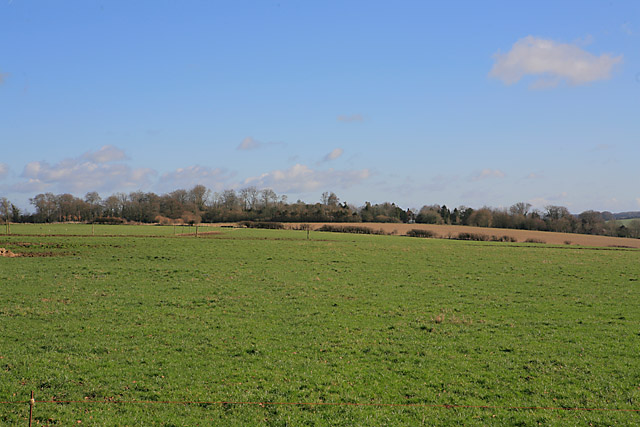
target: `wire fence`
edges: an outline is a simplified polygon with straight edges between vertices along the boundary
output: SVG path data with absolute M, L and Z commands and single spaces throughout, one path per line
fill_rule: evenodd
M 507 410 L 554 411 L 630 412 L 640 414 L 640 408 L 608 408 L 584 407 L 525 406 L 479 405 L 449 404 L 409 403 L 341 402 L 271 402 L 249 401 L 226 401 L 222 400 L 202 401 L 187 401 L 175 400 L 171 401 L 141 400 L 93 400 L 89 399 L 79 400 L 36 400 L 32 391 L 30 400 L 6 401 L 0 401 L 4 405 L 29 405 L 29 426 L 32 425 L 35 404 L 89 404 L 152 405 L 251 405 L 264 407 L 269 406 L 298 406 L 369 407 L 390 407 L 456 409 L 474 409 Z

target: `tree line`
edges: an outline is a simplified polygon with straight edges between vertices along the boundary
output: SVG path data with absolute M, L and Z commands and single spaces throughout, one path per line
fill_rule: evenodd
M 252 186 L 236 190 L 231 189 L 220 192 L 212 192 L 200 184 L 188 190 L 180 189 L 161 195 L 150 192 L 115 193 L 103 199 L 97 192 L 88 192 L 82 199 L 67 193 L 63 194 L 41 193 L 30 199 L 35 212 L 23 212 L 6 198 L 0 198 L 0 218 L 5 222 L 43 223 L 73 221 L 97 223 L 117 223 L 128 222 L 174 224 L 187 224 L 248 221 L 297 222 L 388 222 L 462 225 L 604 235 L 640 238 L 640 218 L 626 225 L 615 221 L 613 213 L 588 210 L 577 215 L 571 214 L 566 207 L 550 205 L 543 210 L 532 209 L 532 205 L 524 202 L 517 203 L 506 209 L 483 207 L 478 209 L 462 206 L 450 209 L 445 205 L 425 205 L 419 210 L 404 209 L 392 203 L 371 204 L 367 201 L 362 207 L 343 202 L 332 192 L 324 192 L 319 203 L 288 202 L 286 195 L 279 195 L 270 189 L 259 189 Z

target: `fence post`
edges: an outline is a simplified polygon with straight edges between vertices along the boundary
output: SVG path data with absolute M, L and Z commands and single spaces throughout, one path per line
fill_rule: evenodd
M 33 426 L 32 425 L 33 409 L 33 408 L 35 404 L 34 393 L 35 392 L 31 391 L 31 397 L 29 401 L 30 406 L 29 417 L 29 427 Z

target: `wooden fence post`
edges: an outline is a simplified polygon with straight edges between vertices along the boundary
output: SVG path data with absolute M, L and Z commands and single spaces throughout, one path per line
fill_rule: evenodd
M 32 425 L 33 409 L 33 408 L 35 404 L 34 393 L 35 392 L 31 391 L 31 397 L 29 401 L 30 406 L 29 417 L 29 427 L 33 426 Z

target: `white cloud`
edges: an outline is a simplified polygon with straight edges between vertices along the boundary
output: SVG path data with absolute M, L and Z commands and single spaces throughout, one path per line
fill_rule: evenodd
M 528 200 L 528 202 L 532 204 L 535 208 L 543 208 L 550 205 L 558 205 L 558 204 L 570 206 L 573 204 L 567 201 L 568 197 L 568 192 L 563 192 L 558 194 L 545 197 L 539 197 Z
M 495 63 L 489 75 L 499 79 L 508 85 L 516 83 L 526 75 L 542 76 L 533 83 L 532 87 L 538 88 L 555 86 L 564 79 L 573 85 L 578 85 L 609 78 L 613 67 L 622 62 L 622 55 L 614 57 L 608 54 L 596 56 L 573 44 L 558 43 L 552 40 L 537 38 L 530 35 L 517 41 L 509 52 L 504 54 L 499 52 L 494 55 Z
M 46 189 L 51 186 L 39 180 L 35 179 L 29 179 L 29 180 L 22 182 L 17 183 L 12 185 L 10 188 L 11 191 L 19 193 L 33 193 L 42 192 L 46 190 Z
M 212 169 L 212 168 L 196 165 L 183 168 L 179 168 L 171 172 L 165 173 L 160 177 L 160 185 L 164 191 L 171 191 L 180 188 L 186 189 L 191 188 L 196 185 L 203 185 L 216 191 L 220 191 L 228 186 L 232 175 L 222 169 L 218 168 Z
M 339 115 L 337 118 L 338 121 L 343 122 L 348 122 L 346 123 L 353 122 L 361 122 L 364 120 L 362 115 L 360 114 L 354 114 L 350 115 Z
M 237 149 L 240 150 L 251 150 L 259 148 L 261 146 L 260 142 L 251 137 L 247 137 L 238 145 Z
M 323 160 L 325 161 L 329 161 L 337 159 L 343 154 L 344 150 L 341 148 L 336 148 L 326 155 Z
M 102 147 L 98 151 L 86 153 L 81 157 L 95 163 L 106 163 L 114 161 L 122 160 L 126 158 L 124 151 L 119 149 L 112 145 L 106 145 Z
M 0 163 L 0 179 L 1 179 L 5 178 L 8 174 L 9 170 L 9 166 L 3 163 Z
M 348 171 L 339 171 L 332 169 L 324 171 L 313 170 L 304 165 L 297 164 L 286 170 L 277 170 L 265 173 L 257 177 L 252 177 L 245 180 L 244 185 L 253 185 L 263 188 L 271 188 L 278 192 L 285 193 L 298 193 L 312 191 L 320 189 L 330 189 L 334 191 L 350 187 L 363 181 L 370 177 L 370 173 L 368 169 Z
M 124 189 L 137 189 L 145 187 L 150 183 L 150 178 L 156 174 L 154 170 L 147 168 L 133 169 L 127 165 L 119 164 L 110 164 L 104 163 L 124 157 L 122 151 L 114 147 L 107 146 L 97 152 L 85 154 L 78 158 L 66 159 L 56 164 L 52 165 L 45 161 L 30 162 L 25 166 L 21 175 L 28 181 L 18 183 L 13 186 L 14 190 L 19 192 L 36 191 L 42 191 L 47 188 L 56 191 L 69 192 L 77 194 L 88 191 L 118 191 Z
M 245 151 L 265 148 L 282 147 L 286 146 L 286 143 L 274 141 L 264 142 L 255 139 L 251 137 L 247 137 L 237 146 L 237 150 L 241 150 Z
M 495 169 L 483 169 L 483 170 L 471 177 L 471 181 L 478 181 L 490 178 L 501 178 L 505 177 L 505 173 L 499 170 Z

